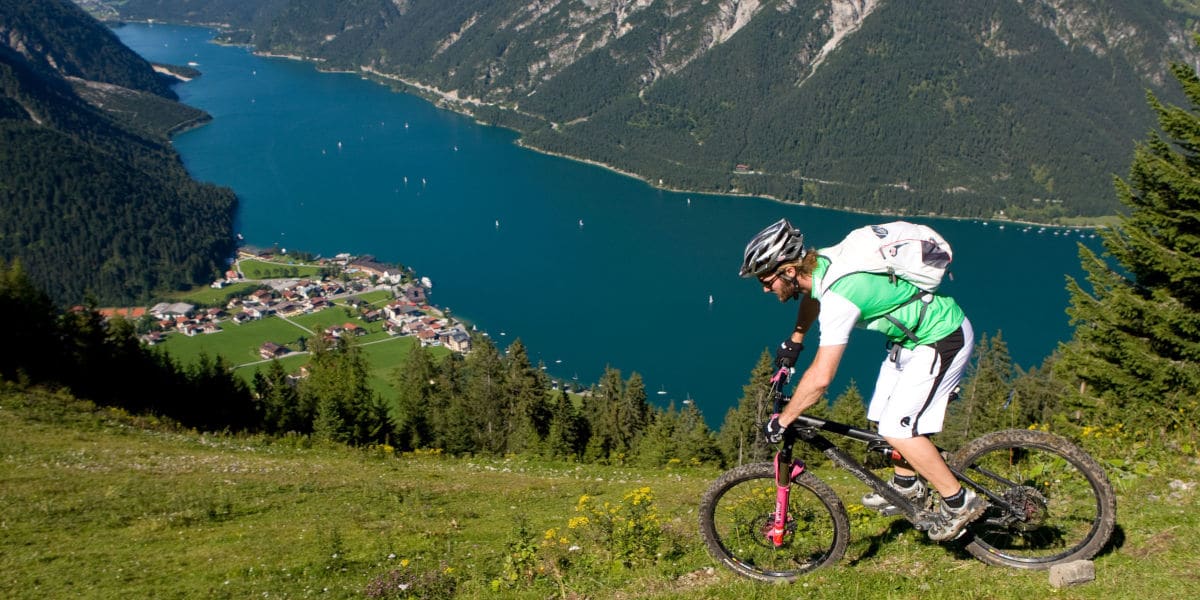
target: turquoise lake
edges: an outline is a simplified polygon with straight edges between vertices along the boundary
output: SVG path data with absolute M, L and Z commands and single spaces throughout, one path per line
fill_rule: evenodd
M 178 136 L 174 142 L 194 178 L 231 187 L 241 199 L 237 227 L 248 245 L 302 250 L 327 255 L 348 251 L 406 265 L 432 280 L 431 301 L 487 332 L 502 347 L 519 338 L 554 378 L 596 382 L 607 365 L 644 378 L 651 400 L 663 406 L 691 397 L 714 427 L 738 398 L 763 348 L 775 346 L 790 330 L 796 305 L 783 305 L 737 274 L 744 244 L 756 231 L 785 216 L 805 232 L 811 246 L 831 245 L 853 227 L 890 219 L 780 203 L 766 199 L 668 192 L 605 169 L 520 148 L 513 132 L 486 126 L 349 73 L 320 73 L 309 63 L 253 55 L 249 49 L 210 44 L 214 31 L 190 27 L 130 24 L 115 30 L 125 43 L 152 62 L 195 65 L 204 75 L 174 88 L 183 101 L 211 113 L 213 122 Z M 1015 361 L 1023 368 L 1038 365 L 1069 333 L 1065 276 L 1082 279 L 1077 244 L 1101 247 L 1088 232 L 956 220 L 928 220 L 955 246 L 954 279 L 942 289 L 957 298 L 981 335 L 1001 332 Z M 857 331 L 831 393 L 841 393 L 852 379 L 868 395 L 884 350 L 881 336 Z

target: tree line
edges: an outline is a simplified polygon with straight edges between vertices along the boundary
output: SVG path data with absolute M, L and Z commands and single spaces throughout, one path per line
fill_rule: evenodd
M 438 449 L 454 455 L 488 455 L 531 454 L 570 461 L 653 466 L 743 463 L 767 458 L 774 449 L 764 443 L 758 426 L 770 415 L 767 394 L 774 360 L 765 350 L 753 368 L 738 403 L 726 412 L 720 429 L 713 431 L 694 402 L 662 407 L 651 404 L 642 377 L 607 367 L 597 384 L 578 394 L 555 388 L 539 365 L 531 364 L 525 345 L 517 339 L 502 353 L 487 337 L 476 337 L 471 354 L 436 357 L 419 345 L 393 374 L 395 397 L 385 397 L 371 387 L 366 356 L 350 339 L 311 338 L 306 378 L 295 377 L 274 360 L 247 384 L 231 373 L 231 365 L 219 357 L 201 357 L 195 364 L 183 365 L 139 341 L 132 323 L 119 318 L 106 321 L 89 309 L 60 310 L 33 285 L 18 262 L 0 265 L 0 313 L 11 316 L 8 343 L 0 346 L 0 379 L 16 384 L 64 388 L 77 396 L 134 413 L 156 415 L 199 430 L 294 435 L 350 445 L 388 444 L 399 450 Z M 1000 336 L 980 341 L 977 360 L 965 383 L 961 401 L 953 405 L 945 437 L 957 442 L 993 429 L 1043 422 L 1059 408 L 1060 391 L 1036 379 L 1041 373 L 1016 373 Z M 814 414 L 866 429 L 863 395 L 853 384 L 830 405 L 816 408 Z M 999 408 L 1015 381 L 1021 396 Z

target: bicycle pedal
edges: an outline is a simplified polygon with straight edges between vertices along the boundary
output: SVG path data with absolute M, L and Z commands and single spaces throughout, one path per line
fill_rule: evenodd
M 887 506 L 878 510 L 878 513 L 882 516 L 887 517 L 903 515 L 904 511 L 900 508 L 896 506 Z

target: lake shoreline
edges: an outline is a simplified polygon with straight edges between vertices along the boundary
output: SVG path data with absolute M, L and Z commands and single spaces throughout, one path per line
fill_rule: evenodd
M 764 199 L 784 204 L 816 208 L 854 214 L 878 216 L 891 219 L 922 218 L 990 222 L 1062 229 L 1104 229 L 1110 227 L 1108 223 L 1120 217 L 1115 215 L 1100 217 L 1067 217 L 1071 219 L 1088 219 L 1085 223 L 1073 224 L 1015 219 L 999 216 L 989 218 L 958 216 L 938 213 L 914 214 L 886 211 L 882 212 L 842 207 L 835 207 L 802 200 L 788 200 L 767 194 L 755 194 L 721 191 L 678 188 L 654 182 L 651 178 L 592 159 L 543 149 L 524 141 L 525 131 L 480 120 L 470 107 L 486 106 L 508 111 L 513 109 L 471 97 L 463 97 L 453 90 L 448 92 L 434 86 L 393 74 L 383 72 L 366 65 L 359 65 L 356 70 L 322 68 L 324 58 L 287 54 L 279 54 L 259 49 L 252 44 L 233 44 L 220 41 L 214 38 L 211 43 L 248 47 L 257 56 L 312 63 L 318 72 L 356 74 L 368 80 L 397 83 L 413 90 L 413 94 L 422 98 L 439 108 L 470 118 L 481 125 L 506 129 L 519 135 L 515 143 L 520 147 L 543 154 L 594 166 L 643 182 L 655 189 L 675 193 Z M 233 29 L 227 24 L 198 23 L 179 23 L 183 25 L 209 27 L 225 33 Z M 545 121 L 542 117 L 518 111 L 516 113 Z
M 505 110 L 511 110 L 495 104 L 484 102 L 474 98 L 464 99 L 455 94 L 445 92 L 435 87 L 405 79 L 399 76 L 383 73 L 368 67 L 359 67 L 362 72 L 392 82 L 397 82 L 416 90 L 416 94 L 428 100 L 435 106 L 470 118 L 480 125 L 507 129 L 518 134 L 516 143 L 519 147 L 549 156 L 565 159 L 601 168 L 620 175 L 641 181 L 654 189 L 675 193 L 764 199 L 784 204 L 809 207 L 846 213 L 877 216 L 893 219 L 922 218 L 962 221 L 1001 222 L 1007 224 L 1034 226 L 1059 229 L 1103 229 L 1109 226 L 1102 223 L 1068 224 L 1035 221 L 998 217 L 987 218 L 958 216 L 937 213 L 917 215 L 886 211 L 876 212 L 863 209 L 830 206 L 802 200 L 794 201 L 767 194 L 755 194 L 726 191 L 713 191 L 679 188 L 654 182 L 651 178 L 597 160 L 544 149 L 526 142 L 523 131 L 481 120 L 463 105 L 487 106 Z M 838 182 L 824 182 L 837 186 Z M 343 71 L 325 71 L 321 72 L 347 72 Z

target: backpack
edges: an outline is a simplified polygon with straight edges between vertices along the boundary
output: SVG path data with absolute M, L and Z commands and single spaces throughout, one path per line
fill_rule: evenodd
M 917 321 L 910 329 L 889 313 L 882 316 L 899 328 L 914 344 L 919 342 L 916 331 L 924 320 L 926 310 L 947 271 L 952 259 L 952 249 L 943 237 L 928 226 L 901 221 L 867 226 L 852 231 L 838 244 L 820 251 L 820 255 L 830 260 L 830 265 L 821 282 L 820 294 L 824 294 L 836 281 L 850 274 L 861 272 L 888 274 L 894 284 L 898 278 L 907 281 L 919 289 L 914 295 L 893 310 L 920 300 L 922 304 Z M 894 346 L 893 350 L 898 351 L 900 346 Z
M 830 266 L 823 279 L 821 293 L 829 289 L 838 279 L 857 272 L 889 274 L 893 280 L 904 279 L 925 292 L 937 291 L 952 260 L 952 250 L 948 242 L 929 226 L 901 221 L 889 223 L 865 226 L 852 231 L 837 245 L 821 250 L 820 254 L 830 260 Z

